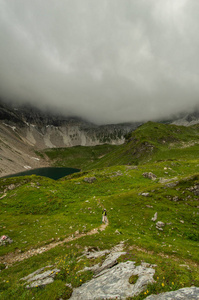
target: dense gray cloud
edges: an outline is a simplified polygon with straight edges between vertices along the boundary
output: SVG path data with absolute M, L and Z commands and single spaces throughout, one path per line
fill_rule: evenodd
M 98 123 L 106 123 L 143 120 L 163 117 L 181 110 L 188 110 L 199 103 L 199 41 L 198 37 L 199 27 L 199 21 L 198 16 L 199 4 L 198 0 L 66 0 L 0 0 L 0 96 L 4 98 L 19 101 L 30 102 L 42 107 L 54 107 L 68 115 L 77 115 Z

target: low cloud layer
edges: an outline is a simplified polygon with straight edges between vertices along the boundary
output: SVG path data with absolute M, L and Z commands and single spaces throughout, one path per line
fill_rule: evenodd
M 41 107 L 52 107 L 67 115 L 76 115 L 97 123 L 113 123 L 146 120 L 164 117 L 183 110 L 188 110 L 199 104 L 199 20 L 198 16 L 199 6 L 198 0 L 96 0 L 0 0 L 0 98 L 31 103 Z

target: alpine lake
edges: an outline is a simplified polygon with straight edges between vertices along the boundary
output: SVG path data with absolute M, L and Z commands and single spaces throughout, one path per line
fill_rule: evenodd
M 22 172 L 9 175 L 4 177 L 5 178 L 15 177 L 31 175 L 35 175 L 42 176 L 50 178 L 54 180 L 57 180 L 68 175 L 78 172 L 81 170 L 72 168 L 54 167 L 44 167 L 46 168 L 41 168 L 33 169 Z

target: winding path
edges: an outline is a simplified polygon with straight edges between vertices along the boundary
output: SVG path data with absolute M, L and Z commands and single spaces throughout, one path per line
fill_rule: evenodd
M 36 255 L 40 254 L 65 243 L 67 243 L 78 239 L 85 236 L 93 235 L 99 233 L 99 231 L 103 231 L 108 226 L 108 222 L 105 224 L 100 225 L 98 228 L 95 228 L 90 231 L 86 233 L 83 233 L 77 234 L 74 236 L 70 236 L 61 241 L 56 241 L 49 244 L 45 246 L 35 249 L 28 250 L 27 252 L 21 253 L 9 253 L 6 255 L 0 257 L 0 261 L 1 263 L 5 263 L 7 266 L 11 266 L 13 263 L 22 261 L 35 255 Z

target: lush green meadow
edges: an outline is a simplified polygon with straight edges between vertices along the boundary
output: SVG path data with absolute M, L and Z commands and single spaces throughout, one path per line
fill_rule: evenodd
M 85 146 L 79 146 L 64 148 L 57 148 L 47 149 L 42 152 L 36 152 L 38 153 L 44 157 L 44 155 L 48 157 L 51 161 L 51 164 L 55 167 L 65 167 L 63 166 L 81 169 L 84 169 L 87 165 L 91 164 L 96 161 L 100 160 L 103 157 L 108 153 L 113 151 L 113 150 L 118 148 L 119 147 L 115 145 L 111 145 L 105 144 L 103 145 L 93 146 L 89 147 Z
M 188 128 L 152 123 L 147 123 L 130 135 L 124 145 L 110 148 L 106 145 L 105 153 L 102 145 L 100 151 L 95 152 L 95 162 L 89 161 L 86 168 L 86 154 L 77 164 L 72 165 L 72 160 L 76 161 L 77 147 L 73 156 L 70 148 L 71 166 L 86 170 L 55 181 L 47 178 L 36 176 L 0 179 L 0 204 L 1 214 L 0 235 L 4 234 L 10 236 L 14 242 L 7 246 L 0 246 L 1 263 L 0 282 L 0 299 L 68 299 L 72 290 L 64 284 L 71 283 L 75 288 L 93 276 L 91 272 L 77 273 L 85 266 L 96 263 L 98 259 L 91 261 L 85 258 L 78 263 L 78 259 L 86 246 L 98 247 L 102 250 L 109 249 L 121 241 L 125 241 L 126 256 L 120 256 L 120 261 L 132 260 L 139 264 L 142 260 L 157 265 L 155 276 L 156 283 L 147 287 L 146 291 L 133 299 L 143 299 L 151 293 L 156 293 L 178 289 L 185 286 L 199 286 L 199 257 L 198 253 L 199 245 L 199 197 L 197 193 L 199 186 L 198 127 Z M 103 207 L 107 209 L 109 224 L 105 230 L 89 236 L 85 236 L 61 245 L 41 254 L 34 256 L 5 268 L 3 257 L 10 253 L 24 253 L 30 249 L 40 247 L 79 233 L 85 233 L 101 225 L 101 215 Z M 36 288 L 27 290 L 19 279 L 42 267 L 53 264 L 61 269 L 54 282 L 44 288 Z M 67 156 L 65 150 L 49 150 L 53 164 L 61 160 L 64 154 L 63 165 L 67 164 Z M 151 172 L 158 177 L 154 180 L 142 176 L 144 172 Z M 157 221 L 163 221 L 165 225 L 162 232 L 156 228 Z M 91 184 L 83 180 L 88 177 L 96 177 L 95 181 Z M 157 219 L 156 223 L 151 220 L 157 212 Z M 90 155 L 94 150 L 90 149 Z

